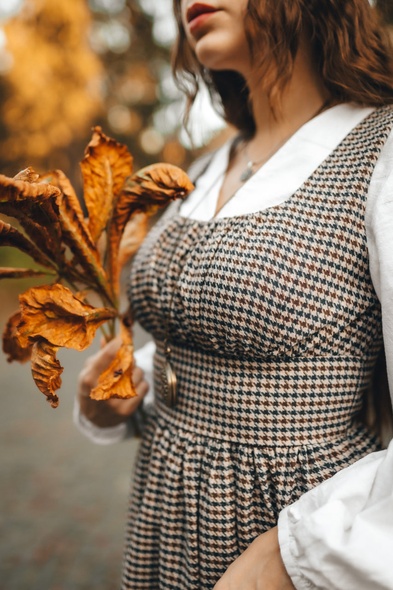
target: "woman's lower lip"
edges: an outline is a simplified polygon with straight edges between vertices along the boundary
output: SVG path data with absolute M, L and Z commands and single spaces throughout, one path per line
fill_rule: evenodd
M 214 12 L 206 12 L 199 15 L 190 21 L 188 25 L 190 33 L 193 34 L 201 27 L 202 27 L 207 19 L 216 13 L 216 11 L 212 11 Z

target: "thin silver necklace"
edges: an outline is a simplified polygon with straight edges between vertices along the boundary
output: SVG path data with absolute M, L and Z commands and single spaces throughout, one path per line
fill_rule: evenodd
M 251 160 L 248 154 L 247 148 L 247 144 L 245 141 L 244 144 L 243 153 L 245 157 L 246 161 L 246 168 L 242 171 L 240 175 L 239 180 L 243 183 L 247 182 L 255 173 L 260 166 L 268 161 L 284 144 L 288 141 L 289 137 L 286 137 L 275 146 L 271 152 L 270 152 L 264 157 L 258 160 Z
M 240 182 L 244 183 L 248 181 L 256 172 L 260 166 L 270 160 L 275 153 L 298 131 L 296 129 L 295 131 L 276 144 L 272 150 L 268 154 L 262 158 L 258 160 L 252 160 L 249 156 L 247 148 L 248 144 L 246 140 L 243 140 L 243 154 L 245 157 L 246 163 L 246 167 L 242 171 L 239 178 Z M 304 123 L 300 126 L 303 127 L 307 123 L 319 115 L 330 106 L 330 99 L 326 100 L 320 108 Z

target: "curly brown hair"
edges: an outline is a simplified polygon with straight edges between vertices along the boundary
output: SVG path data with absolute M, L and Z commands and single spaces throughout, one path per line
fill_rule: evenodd
M 244 24 L 253 62 L 258 68 L 273 110 L 279 110 L 280 98 L 292 75 L 294 62 L 302 35 L 306 32 L 314 54 L 317 69 L 333 103 L 353 101 L 366 106 L 380 106 L 393 103 L 393 54 L 389 37 L 381 24 L 379 16 L 368 0 L 249 0 Z M 254 134 L 255 126 L 249 102 L 249 92 L 244 79 L 239 73 L 232 71 L 212 71 L 205 68 L 198 62 L 187 40 L 181 18 L 180 0 L 174 0 L 174 11 L 178 27 L 178 37 L 173 53 L 173 71 L 177 84 L 186 94 L 188 101 L 186 121 L 191 107 L 198 93 L 201 81 L 205 83 L 210 93 L 213 104 L 226 121 L 248 136 Z M 261 46 L 269 51 L 260 51 Z

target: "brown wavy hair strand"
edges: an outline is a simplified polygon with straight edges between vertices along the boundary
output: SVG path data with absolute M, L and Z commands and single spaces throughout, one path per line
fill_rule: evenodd
M 375 9 L 370 6 L 367 0 L 258 0 L 249 0 L 245 23 L 245 28 L 255 69 L 260 77 L 274 112 L 279 112 L 281 96 L 292 75 L 294 63 L 302 35 L 306 34 L 315 56 L 316 66 L 333 102 L 354 102 L 369 106 L 380 106 L 393 103 L 393 54 L 389 38 Z M 242 75 L 231 71 L 210 71 L 200 65 L 188 43 L 182 23 L 179 0 L 174 0 L 174 11 L 178 28 L 178 37 L 174 48 L 172 65 L 175 79 L 187 98 L 186 122 L 192 105 L 199 91 L 201 82 L 207 86 L 216 109 L 227 121 L 248 136 L 254 133 L 255 127 L 249 100 L 248 89 Z

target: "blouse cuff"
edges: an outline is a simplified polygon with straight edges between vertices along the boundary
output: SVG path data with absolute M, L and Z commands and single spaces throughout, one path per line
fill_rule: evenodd
M 313 590 L 317 587 L 307 580 L 304 577 L 299 570 L 297 563 L 296 543 L 293 535 L 291 532 L 291 528 L 289 520 L 295 522 L 299 519 L 296 516 L 296 505 L 292 507 L 291 516 L 289 513 L 289 508 L 285 509 L 279 514 L 278 529 L 279 544 L 281 556 L 286 570 L 296 590 Z
M 84 416 L 80 410 L 80 404 L 75 397 L 73 412 L 73 422 L 81 433 L 87 438 L 95 444 L 106 445 L 114 444 L 133 437 L 138 436 L 143 428 L 143 424 L 145 417 L 144 412 L 139 408 L 129 420 L 116 426 L 108 427 L 101 427 L 97 426 Z

